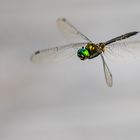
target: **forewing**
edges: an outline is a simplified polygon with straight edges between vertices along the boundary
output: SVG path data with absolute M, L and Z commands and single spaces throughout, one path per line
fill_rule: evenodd
M 57 20 L 57 24 L 59 28 L 63 33 L 64 35 L 69 41 L 72 40 L 73 42 L 78 41 L 87 42 L 91 42 L 87 37 L 78 30 L 75 28 L 77 27 L 75 27 L 65 18 L 60 18 Z
M 31 61 L 35 63 L 47 62 L 48 63 L 56 62 L 67 59 L 68 58 L 76 54 L 78 49 L 86 45 L 86 43 L 72 43 L 74 44 L 70 44 L 62 46 L 51 48 L 46 49 L 37 51 L 31 56 Z
M 103 61 L 103 66 L 105 77 L 106 82 L 109 87 L 112 87 L 113 83 L 113 78 L 111 73 L 104 59 L 104 57 L 101 53 L 102 63 Z

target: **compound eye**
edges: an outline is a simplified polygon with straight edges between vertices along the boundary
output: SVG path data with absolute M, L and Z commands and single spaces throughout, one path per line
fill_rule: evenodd
M 81 60 L 84 60 L 87 55 L 86 49 L 83 47 L 83 48 L 78 50 L 77 55 Z

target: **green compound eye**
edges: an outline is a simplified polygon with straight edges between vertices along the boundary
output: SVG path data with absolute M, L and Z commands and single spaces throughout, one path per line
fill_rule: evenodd
M 87 49 L 83 49 L 83 55 L 87 57 L 90 55 L 88 50 Z
M 83 48 L 82 48 L 78 50 L 77 54 L 79 58 L 83 60 L 88 57 L 90 56 L 89 51 L 87 49 Z

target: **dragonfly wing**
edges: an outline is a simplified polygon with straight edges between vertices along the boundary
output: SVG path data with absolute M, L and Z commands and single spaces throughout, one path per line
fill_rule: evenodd
M 117 60 L 128 60 L 130 60 L 128 59 L 133 60 L 135 58 L 140 58 L 140 41 L 119 41 L 121 42 L 111 43 L 113 44 L 108 44 L 105 48 L 104 54 L 108 57 L 115 58 L 116 56 Z
M 86 45 L 86 43 L 72 43 L 74 44 L 70 44 L 62 46 L 51 48 L 46 49 L 37 51 L 31 56 L 31 61 L 35 63 L 47 62 L 49 63 L 53 62 L 57 62 L 63 60 L 72 56 L 76 54 L 78 49 Z
M 112 87 L 113 83 L 113 78 L 111 73 L 106 63 L 103 55 L 101 53 L 102 63 L 103 61 L 103 66 L 105 77 L 106 82 L 109 87 Z
M 67 19 L 63 18 L 59 18 L 57 21 L 57 24 L 59 28 L 63 33 L 66 38 L 71 40 L 72 38 L 73 43 L 76 38 L 76 42 L 78 39 L 78 41 L 91 42 L 86 36 L 76 29 L 77 28 L 73 26 Z

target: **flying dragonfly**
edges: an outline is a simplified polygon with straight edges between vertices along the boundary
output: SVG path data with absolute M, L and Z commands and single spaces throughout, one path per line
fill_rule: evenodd
M 98 56 L 100 56 L 102 60 L 105 77 L 106 82 L 109 87 L 112 87 L 113 83 L 113 77 L 109 68 L 106 62 L 104 57 L 107 53 L 108 51 L 111 55 L 113 49 L 116 50 L 113 48 L 118 48 L 119 46 L 126 47 L 131 47 L 135 46 L 137 47 L 140 43 L 140 42 L 125 42 L 126 39 L 135 35 L 139 33 L 138 31 L 130 32 L 119 36 L 107 41 L 98 43 L 95 43 L 92 41 L 82 33 L 75 27 L 65 18 L 59 18 L 57 21 L 58 26 L 63 33 L 68 36 L 71 37 L 73 36 L 74 38 L 78 37 L 83 40 L 83 42 L 73 43 L 65 45 L 46 49 L 37 51 L 31 56 L 31 61 L 34 62 L 40 62 L 44 60 L 50 61 L 51 62 L 60 58 L 64 59 L 72 56 L 77 54 L 78 57 L 83 61 L 88 59 L 92 59 Z M 124 42 L 121 41 L 123 40 Z

